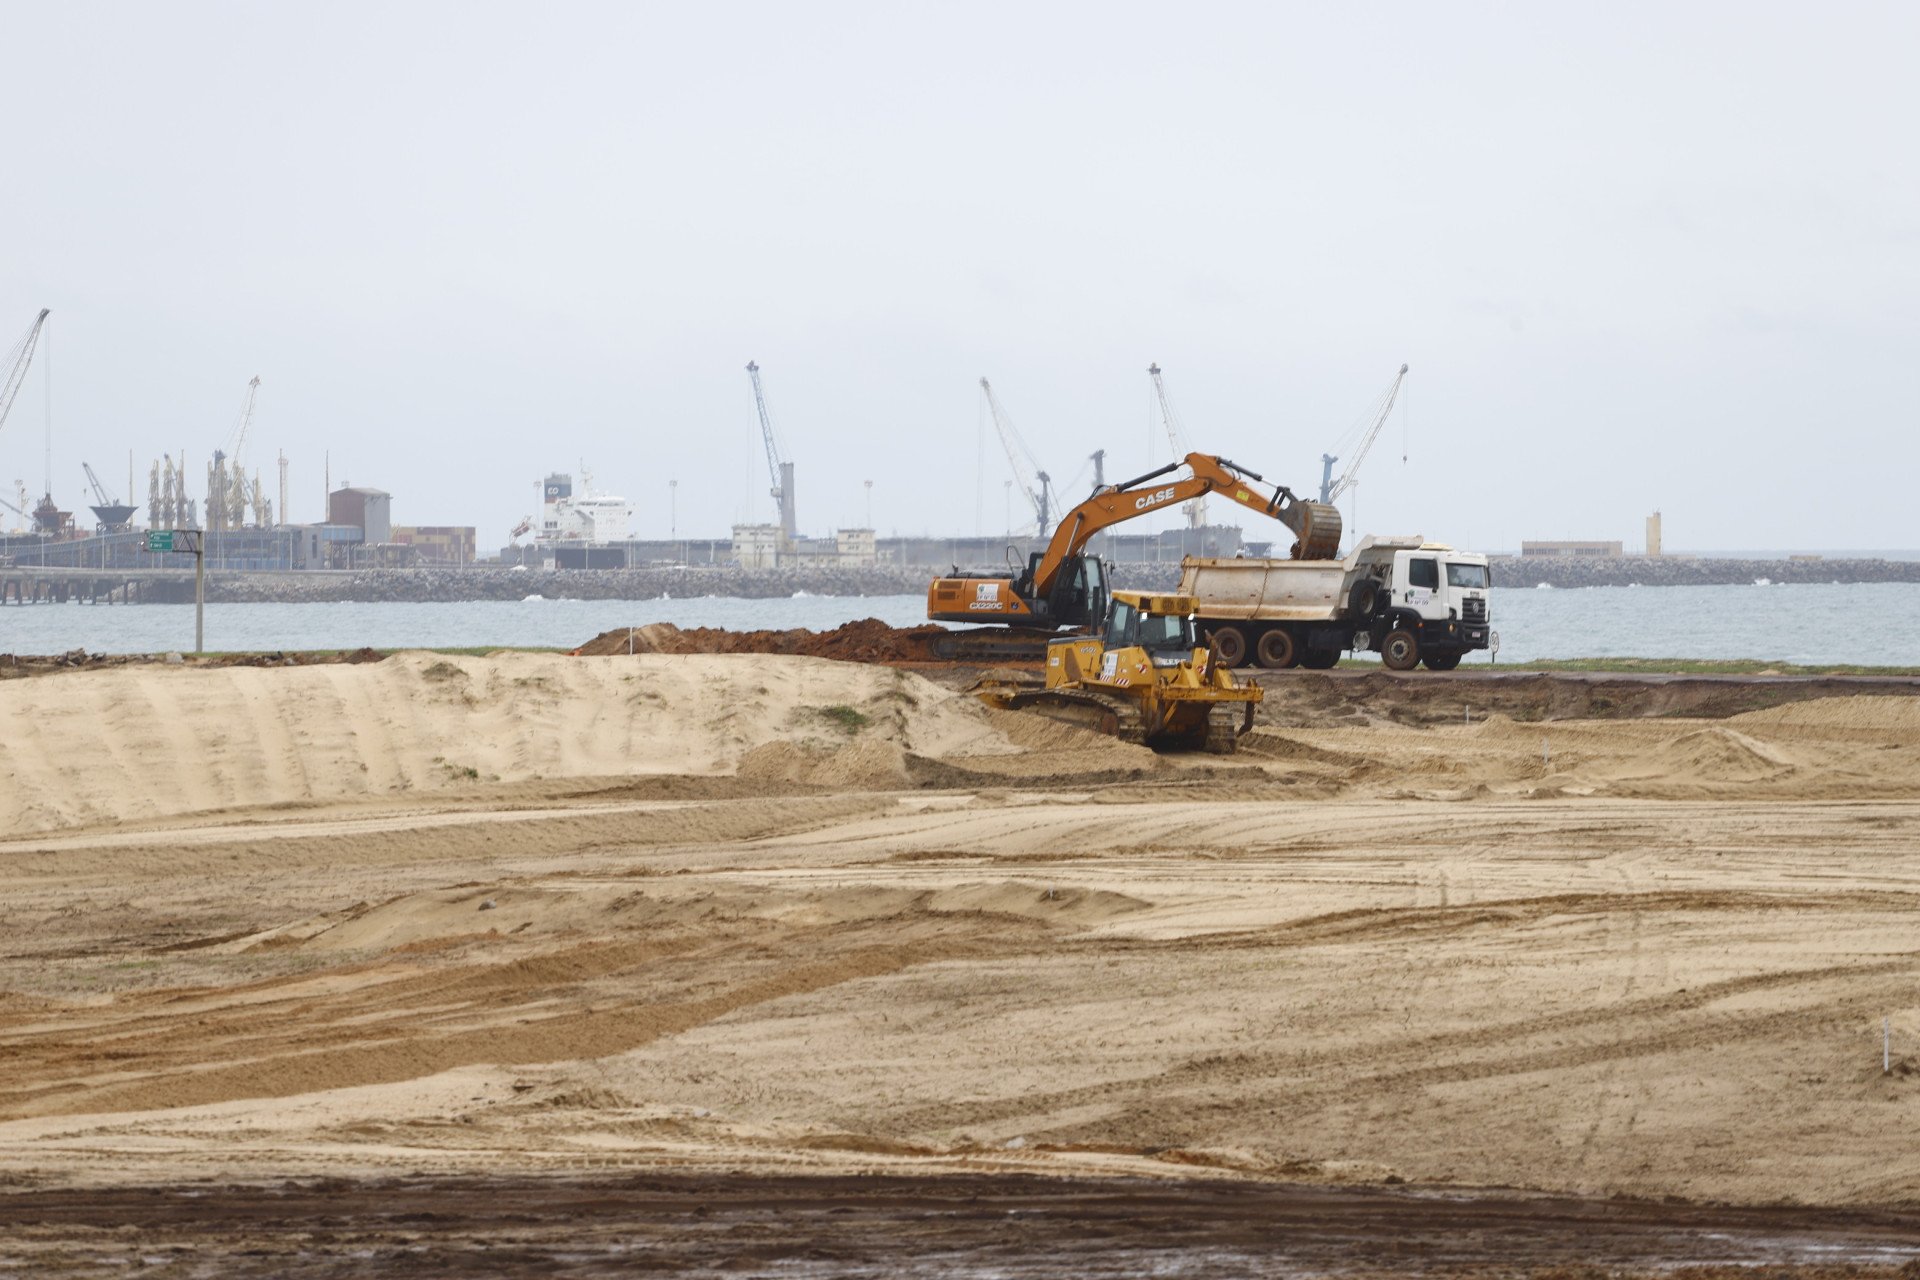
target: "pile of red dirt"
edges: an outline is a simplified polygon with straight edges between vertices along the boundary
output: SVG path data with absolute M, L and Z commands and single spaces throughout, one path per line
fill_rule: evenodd
M 933 641 L 945 632 L 932 624 L 902 630 L 870 617 L 822 633 L 800 628 L 786 630 L 738 632 L 715 628 L 682 629 L 669 623 L 655 623 L 631 629 L 618 629 L 604 632 L 575 651 L 578 655 L 599 656 L 635 653 L 700 654 L 750 653 L 807 656 L 867 663 L 923 663 L 940 661 L 933 652 Z

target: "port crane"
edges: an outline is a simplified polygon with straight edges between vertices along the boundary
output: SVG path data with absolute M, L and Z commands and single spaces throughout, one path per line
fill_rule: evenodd
M 94 470 L 89 463 L 83 461 L 82 466 L 89 486 L 97 502 L 104 506 L 111 505 L 118 505 L 118 501 L 107 493 Z
M 86 478 L 97 504 L 91 507 L 103 532 L 126 532 L 137 508 L 130 504 L 122 504 L 119 499 L 108 494 L 91 465 L 83 460 L 82 465 Z
M 248 384 L 247 395 L 236 427 L 229 437 L 230 448 L 215 450 L 211 471 L 208 509 L 209 527 L 218 530 L 241 527 L 246 520 L 248 508 L 252 508 L 255 524 L 262 527 L 271 524 L 270 504 L 266 503 L 257 480 L 249 481 L 244 471 L 243 454 L 255 409 L 260 378 L 256 375 Z
M 757 362 L 750 361 L 745 370 L 749 373 L 772 483 L 770 494 L 775 500 L 778 512 L 783 547 L 791 547 L 797 540 L 797 517 L 795 509 L 794 464 L 783 457 L 765 396 Z
M 1035 536 L 1045 536 L 1050 526 L 1054 497 L 1049 473 L 1042 469 L 1001 405 L 987 378 L 983 376 L 979 380 L 987 406 L 1015 479 L 1033 508 L 1036 521 Z M 1034 482 L 1027 481 L 1030 474 Z
M 1357 473 L 1393 409 L 1409 367 L 1403 363 L 1381 398 L 1363 421 L 1367 425 L 1353 448 L 1351 458 L 1345 470 L 1336 481 L 1332 476 L 1332 466 L 1341 459 L 1335 454 L 1323 454 L 1323 477 L 1320 489 L 1320 503 L 1333 504 L 1357 483 Z
M 38 343 L 41 332 L 51 310 L 43 308 L 23 336 L 9 352 L 4 363 L 4 381 L 0 383 L 0 428 L 4 424 L 25 377 Z
M 1164 427 L 1175 458 L 1183 457 L 1190 451 L 1182 424 L 1165 389 L 1160 366 L 1155 362 L 1149 365 L 1149 372 Z M 1186 503 L 1184 510 L 1189 528 L 1203 528 L 1207 522 L 1205 497 Z

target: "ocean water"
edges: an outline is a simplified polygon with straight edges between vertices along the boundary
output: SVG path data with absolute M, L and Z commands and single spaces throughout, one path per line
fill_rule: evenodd
M 1920 584 L 1799 585 L 1495 590 L 1492 622 L 1500 639 L 1499 660 L 1627 656 L 1920 666 Z M 249 650 L 486 646 L 574 647 L 607 629 L 659 621 L 736 629 L 828 628 L 868 616 L 902 627 L 924 621 L 924 596 L 849 597 L 803 596 L 765 601 L 724 598 L 611 601 L 544 600 L 423 604 L 214 604 L 205 611 L 208 649 Z M 44 605 L 0 606 L 0 653 L 57 653 L 79 648 L 101 653 L 149 653 L 192 648 L 192 605 Z M 1467 659 L 1475 665 L 1490 660 L 1483 652 Z

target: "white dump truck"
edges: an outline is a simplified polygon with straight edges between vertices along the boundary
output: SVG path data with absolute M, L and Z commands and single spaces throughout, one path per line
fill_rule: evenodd
M 1405 672 L 1422 663 L 1436 672 L 1454 669 L 1468 651 L 1487 648 L 1490 641 L 1490 574 L 1487 557 L 1414 537 L 1366 537 L 1342 560 L 1186 558 L 1178 591 L 1196 599 L 1198 629 L 1211 637 L 1220 661 L 1231 667 L 1251 661 L 1270 668 L 1333 666 L 1345 650 L 1377 651 L 1388 668 Z

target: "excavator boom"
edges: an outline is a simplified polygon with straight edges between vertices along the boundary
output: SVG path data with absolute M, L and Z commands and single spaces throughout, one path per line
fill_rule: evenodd
M 1280 520 L 1297 535 L 1292 559 L 1327 559 L 1337 554 L 1341 536 L 1341 518 L 1336 508 L 1298 499 L 1286 486 L 1276 486 L 1270 495 L 1258 491 L 1262 476 L 1216 455 L 1189 453 L 1184 459 L 1092 495 L 1062 519 L 1033 573 L 1033 588 L 1038 595 L 1048 592 L 1065 561 L 1079 553 L 1094 534 L 1112 525 L 1166 506 L 1218 493 L 1257 512 Z M 1162 485 L 1153 483 L 1184 466 L 1192 473 Z
M 1216 455 L 1189 453 L 1183 460 L 1098 491 L 1065 514 L 1046 547 L 1020 576 L 954 576 L 935 580 L 929 590 L 929 618 L 934 621 L 991 622 L 1059 627 L 1087 625 L 1104 611 L 1104 586 L 1080 555 L 1090 539 L 1101 530 L 1159 509 L 1216 493 L 1284 524 L 1297 535 L 1291 552 L 1294 559 L 1328 559 L 1337 554 L 1342 532 L 1338 509 L 1298 498 L 1286 486 L 1275 486 L 1269 494 L 1260 475 Z M 1184 467 L 1189 475 L 1166 479 Z

